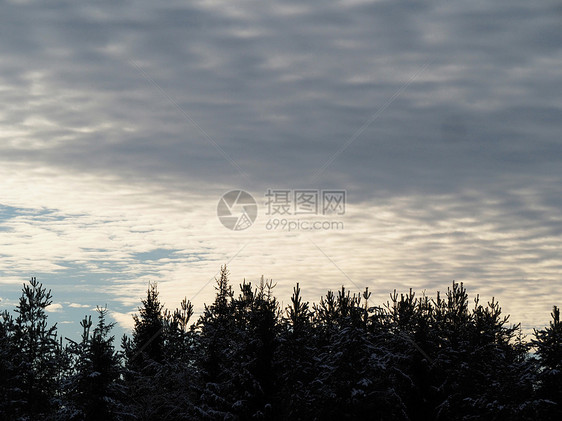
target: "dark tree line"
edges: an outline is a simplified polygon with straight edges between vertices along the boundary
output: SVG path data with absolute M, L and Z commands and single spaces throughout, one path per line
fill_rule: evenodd
M 549 326 L 535 332 L 528 341 L 522 336 L 520 325 L 511 325 L 495 299 L 485 304 L 477 298 L 471 302 L 463 285 L 455 282 L 445 294 L 432 297 L 392 293 L 388 302 L 380 306 L 371 305 L 368 290 L 356 295 L 344 289 L 328 292 L 316 305 L 303 301 L 298 283 L 288 306 L 282 309 L 273 294 L 273 283 L 263 280 L 256 286 L 243 282 L 236 294 L 229 283 L 227 270 L 223 267 L 216 286 L 216 296 L 198 320 L 193 320 L 193 306 L 185 298 L 178 309 L 169 312 L 160 302 L 156 285 L 151 284 L 135 318 L 131 337 L 123 336 L 121 350 L 116 346 L 105 308 L 98 308 L 97 322 L 89 316 L 80 321 L 84 332 L 78 342 L 59 339 L 56 326 L 49 326 L 45 309 L 51 302 L 51 294 L 34 278 L 25 286 L 14 316 L 6 311 L 0 314 L 0 420 L 357 420 L 562 420 L 562 328 L 559 309 L 555 306 Z

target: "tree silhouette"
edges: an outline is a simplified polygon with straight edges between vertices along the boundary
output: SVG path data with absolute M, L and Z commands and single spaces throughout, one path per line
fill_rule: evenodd
M 463 284 L 454 282 L 443 295 L 438 292 L 433 300 L 424 294 L 392 292 L 385 305 L 371 305 L 368 289 L 359 294 L 344 289 L 329 291 L 314 305 L 303 300 L 300 284 L 296 284 L 289 305 L 282 310 L 273 294 L 274 282 L 261 279 L 256 286 L 244 280 L 235 296 L 226 267 L 222 267 L 216 286 L 216 296 L 197 321 L 191 321 L 195 309 L 185 298 L 173 312 L 163 308 L 155 284 L 150 284 L 134 321 L 133 337 L 123 339 L 123 352 L 116 351 L 106 308 L 99 308 L 96 326 L 89 315 L 82 320 L 82 339 L 64 346 L 57 340 L 56 325 L 49 327 L 45 310 L 52 302 L 51 294 L 34 278 L 24 286 L 15 318 L 7 311 L 0 313 L 0 420 L 24 420 L 41 419 L 57 421 L 114 420 L 360 420 L 557 420 L 562 418 L 562 328 L 559 308 L 555 306 L 549 326 L 535 330 L 532 340 L 525 340 L 519 324 L 511 324 L 494 297 L 484 304 L 477 295 L 472 305 Z
M 554 306 L 551 315 L 552 319 L 548 328 L 539 330 L 535 329 L 532 344 L 535 348 L 539 367 L 538 377 L 539 397 L 545 400 L 545 405 L 552 406 L 548 412 L 548 419 L 562 419 L 562 324 L 560 320 L 560 307 Z
M 28 284 L 24 284 L 21 297 L 15 311 L 18 315 L 15 320 L 13 337 L 16 350 L 13 359 L 17 373 L 11 380 L 20 392 L 17 400 L 22 403 L 17 410 L 17 414 L 28 414 L 32 417 L 39 418 L 48 413 L 55 403 L 54 401 L 59 387 L 58 383 L 62 359 L 62 350 L 57 339 L 56 324 L 49 326 L 45 309 L 52 304 L 51 290 L 47 291 L 33 276 Z
M 121 412 L 120 401 L 124 396 L 120 383 L 122 371 L 120 357 L 113 345 L 114 337 L 109 335 L 115 323 L 106 323 L 107 308 L 97 307 L 98 321 L 96 327 L 91 331 L 92 323 L 91 316 L 85 317 L 80 323 L 83 329 L 82 338 L 80 343 L 73 342 L 68 348 L 68 353 L 72 356 L 74 363 L 74 370 L 68 377 L 66 384 L 66 399 L 64 411 L 59 412 L 74 420 L 82 420 L 86 421 L 119 419 L 117 414 Z

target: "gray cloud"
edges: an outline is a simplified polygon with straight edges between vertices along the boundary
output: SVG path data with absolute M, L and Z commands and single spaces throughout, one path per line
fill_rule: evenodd
M 350 200 L 356 207 L 392 204 L 396 224 L 427 226 L 427 231 L 400 235 L 393 247 L 420 260 L 412 263 L 389 258 L 398 275 L 426 276 L 430 287 L 447 277 L 487 278 L 499 268 L 513 268 L 495 287 L 498 292 L 509 282 L 519 281 L 522 290 L 540 282 L 526 268 L 542 268 L 550 281 L 559 283 L 561 218 L 560 209 L 562 98 L 558 88 L 562 82 L 561 8 L 558 1 L 503 1 L 491 2 L 402 1 L 278 2 L 250 1 L 191 2 L 56 2 L 0 3 L 0 165 L 6 168 L 38 168 L 110 180 L 119 186 L 151 185 L 149 191 L 166 191 L 173 197 L 214 196 L 236 186 L 259 192 L 270 186 L 347 188 Z M 314 174 L 374 115 L 376 119 L 314 180 Z M 363 233 L 352 232 L 337 240 L 361 245 Z M 214 142 L 237 164 L 223 159 Z M 373 214 L 359 220 L 374 226 Z M 540 294 L 552 293 L 554 286 L 544 287 Z M 403 210 L 395 210 L 406 196 Z
M 56 125 L 37 134 L 50 150 L 4 150 L 4 157 L 15 153 L 17 159 L 35 160 L 92 171 L 107 171 L 151 177 L 162 174 L 217 182 L 236 176 L 236 169 L 229 166 L 211 144 L 131 62 L 135 62 L 215 140 L 255 180 L 292 184 L 313 172 L 424 64 L 432 63 L 329 168 L 325 176 L 328 183 L 350 175 L 354 186 L 381 184 L 378 189 L 394 193 L 413 184 L 418 191 L 452 191 L 466 184 L 479 185 L 481 175 L 492 179 L 499 173 L 533 173 L 547 162 L 559 162 L 554 153 L 559 147 L 560 104 L 553 87 L 560 78 L 548 68 L 558 55 L 559 27 L 548 4 L 529 6 L 526 2 L 462 5 L 439 2 L 366 2 L 355 5 L 286 3 L 282 5 L 241 2 L 237 6 L 163 5 L 135 2 L 123 8 L 112 4 L 48 6 L 4 6 L 5 34 L 0 47 L 3 55 L 2 75 L 14 91 L 16 108 L 5 117 L 14 125 L 37 113 Z M 101 125 L 92 133 L 72 133 L 72 127 Z M 34 94 L 34 85 L 41 85 L 44 91 Z M 21 75 L 39 73 L 36 80 Z M 123 126 L 134 130 L 123 134 Z

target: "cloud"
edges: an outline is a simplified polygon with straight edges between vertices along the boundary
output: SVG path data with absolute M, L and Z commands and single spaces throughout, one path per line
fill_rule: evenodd
M 112 6 L 112 14 L 97 7 L 72 6 L 66 14 L 48 15 L 30 33 L 22 23 L 33 20 L 36 9 L 8 8 L 5 17 L 18 13 L 19 19 L 7 24 L 23 45 L 3 43 L 13 65 L 27 68 L 23 76 L 6 71 L 6 85 L 16 104 L 5 111 L 12 128 L 2 156 L 99 174 L 108 172 L 129 179 L 197 179 L 199 189 L 228 178 L 250 183 L 287 181 L 290 185 L 314 172 L 425 64 L 431 63 L 330 167 L 324 177 L 338 179 L 347 174 L 364 188 L 382 179 L 386 195 L 412 188 L 431 191 L 478 185 L 482 178 L 496 178 L 498 173 L 534 173 L 543 162 L 555 158 L 547 149 L 559 145 L 554 135 L 560 130 L 560 106 L 551 88 L 560 76 L 552 72 L 562 58 L 555 44 L 548 42 L 558 30 L 548 3 L 530 7 L 524 2 L 505 2 L 478 8 L 432 1 L 426 5 L 379 2 L 308 8 L 297 4 L 269 8 L 254 2 L 243 2 L 234 14 L 224 5 L 161 6 L 146 4 L 145 14 Z M 224 158 L 207 135 L 249 175 L 247 181 Z M 450 118 L 456 118 L 455 132 L 462 125 L 462 140 L 451 132 Z M 23 46 L 38 51 L 37 56 L 20 56 Z M 525 130 L 534 135 L 535 146 L 525 142 Z M 524 159 L 528 151 L 536 151 L 532 160 Z M 195 127 L 181 110 L 199 124 Z M 447 173 L 445 181 L 437 175 Z
M 560 8 L 557 2 L 502 1 L 491 3 L 356 1 L 274 4 L 247 0 L 239 2 L 196 2 L 186 5 L 143 2 L 132 7 L 106 2 L 91 4 L 6 4 L 0 17 L 0 92 L 0 188 L 1 284 L 13 289 L 32 274 L 53 283 L 53 294 L 62 294 L 72 308 L 87 294 L 88 302 L 108 303 L 120 325 L 131 327 L 130 313 L 144 296 L 148 281 L 158 281 L 164 302 L 174 308 L 185 295 L 198 306 L 213 299 L 212 277 L 228 260 L 235 285 L 245 278 L 256 281 L 262 274 L 278 281 L 278 294 L 286 301 L 298 280 L 310 300 L 316 300 L 327 288 L 369 286 L 381 301 L 394 288 L 444 289 L 455 278 L 483 296 L 497 295 L 515 319 L 531 324 L 545 323 L 551 305 L 560 301 L 560 205 L 562 104 L 556 88 L 561 83 Z M 344 231 L 304 233 L 265 230 L 264 193 L 267 188 L 345 188 L 349 195 Z M 231 188 L 245 188 L 260 200 L 260 214 L 253 228 L 242 233 L 226 231 L 215 217 L 218 198 Z
M 110 314 L 111 316 L 121 327 L 130 331 L 133 327 L 134 326 L 134 322 L 132 316 L 135 312 L 123 313 L 118 312 L 114 311 L 111 311 Z
M 69 302 L 68 307 L 73 308 L 90 308 L 91 306 L 86 304 L 70 303 Z
M 53 303 L 45 308 L 46 311 L 52 313 L 56 313 L 61 312 L 63 311 L 63 307 L 62 304 L 58 303 Z

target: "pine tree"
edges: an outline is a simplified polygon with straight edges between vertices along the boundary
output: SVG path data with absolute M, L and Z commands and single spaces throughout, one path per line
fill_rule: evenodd
M 481 305 L 477 296 L 472 312 L 469 308 L 468 294 L 462 284 L 453 283 L 444 300 L 438 295 L 434 308 L 432 320 L 434 337 L 437 348 L 431 351 L 434 361 L 431 373 L 431 380 L 441 402 L 436 405 L 433 417 L 437 419 L 481 419 L 498 420 L 509 419 L 516 420 L 525 418 L 529 409 L 533 407 L 532 386 L 528 364 L 525 359 L 526 349 L 517 342 L 517 333 L 520 329 L 520 325 L 508 325 L 509 316 L 503 316 L 498 302 L 493 299 L 485 306 Z
M 238 335 L 234 348 L 233 361 L 233 369 L 241 374 L 234 379 L 238 389 L 235 400 L 235 414 L 242 419 L 250 418 L 259 419 L 270 418 L 276 385 L 276 367 L 273 360 L 278 343 L 277 339 L 279 316 L 278 304 L 272 293 L 274 286 L 272 281 L 265 281 L 262 276 L 258 289 L 252 290 L 251 283 L 244 283 L 240 286 L 241 292 L 240 297 L 232 302 L 235 312 L 234 316 Z
M 148 420 L 162 418 L 163 405 L 166 391 L 160 385 L 158 379 L 163 377 L 164 341 L 165 322 L 163 310 L 156 284 L 149 283 L 146 299 L 141 300 L 142 305 L 138 308 L 139 314 L 133 315 L 134 325 L 131 339 L 124 336 L 122 341 L 125 357 L 125 384 L 128 390 L 128 409 L 138 420 Z
M 120 385 L 121 367 L 120 357 L 113 346 L 114 336 L 109 335 L 115 323 L 106 324 L 107 308 L 97 307 L 98 319 L 96 327 L 91 333 L 92 320 L 90 316 L 83 319 L 81 323 L 83 330 L 81 343 L 74 343 L 69 347 L 69 352 L 73 357 L 74 371 L 68 380 L 66 388 L 67 402 L 61 417 L 67 417 L 68 419 L 89 421 L 100 420 L 114 420 L 119 419 L 120 406 L 119 401 L 123 396 L 122 386 Z
M 562 419 L 562 324 L 560 318 L 560 307 L 554 306 L 551 314 L 552 320 L 547 328 L 539 330 L 535 329 L 532 344 L 535 348 L 536 356 L 539 365 L 538 380 L 538 394 L 540 398 L 544 400 L 545 405 L 543 419 L 548 419 L 557 420 Z
M 185 363 L 193 363 L 193 357 L 192 353 L 193 349 L 193 332 L 188 323 L 193 315 L 193 306 L 191 302 L 184 298 L 180 304 L 180 308 L 176 308 L 173 312 L 164 309 L 163 317 L 164 361 L 181 361 Z
M 16 345 L 14 336 L 15 332 L 15 326 L 13 318 L 8 311 L 3 311 L 0 315 L 0 420 L 16 419 L 16 410 L 21 404 L 21 391 L 14 382 L 18 374 L 16 368 L 16 363 L 19 350 Z
M 221 366 L 225 361 L 225 355 L 228 351 L 229 344 L 229 340 L 234 329 L 233 322 L 233 311 L 232 302 L 234 294 L 228 280 L 228 271 L 225 265 L 221 270 L 220 275 L 215 288 L 217 292 L 214 303 L 209 306 L 205 305 L 205 309 L 203 314 L 198 322 L 198 326 L 203 347 L 200 364 L 203 370 L 204 381 L 213 382 L 219 377 L 221 370 Z
M 364 312 L 369 311 L 368 303 L 361 304 L 362 296 L 366 301 L 369 296 L 367 289 L 363 294 L 352 294 L 343 288 L 336 295 L 329 292 L 319 306 L 313 307 L 317 313 L 315 327 L 322 340 L 316 341 L 315 366 L 316 375 L 311 384 L 312 405 L 315 411 L 299 418 L 331 419 L 329 420 L 371 418 L 381 420 L 407 420 L 406 409 L 401 398 L 396 392 L 403 378 L 408 376 L 399 369 L 400 356 L 396 354 L 396 348 L 389 348 L 391 335 L 372 335 L 369 326 L 369 319 Z
M 434 308 L 429 298 L 424 295 L 419 299 L 411 288 L 407 294 L 398 294 L 395 289 L 390 296 L 390 300 L 385 303 L 382 309 L 376 309 L 370 321 L 372 330 L 379 338 L 389 336 L 383 343 L 383 348 L 388 348 L 391 358 L 393 368 L 391 376 L 393 388 L 400 397 L 399 401 L 407 408 L 408 418 L 412 420 L 421 420 L 432 419 L 437 398 L 433 387 L 434 367 L 434 360 L 429 354 L 433 355 L 439 340 L 433 329 L 434 325 L 432 321 Z
M 196 384 L 199 377 L 196 365 L 197 342 L 193 326 L 189 327 L 189 322 L 193 314 L 193 306 L 185 297 L 180 304 L 180 308 L 176 308 L 173 312 L 164 310 L 164 355 L 163 362 L 159 365 L 159 369 L 151 379 L 158 389 L 157 393 L 160 397 L 158 414 L 161 419 L 179 420 L 186 419 L 194 419 L 196 413 L 194 404 L 198 399 Z
M 312 321 L 312 313 L 308 302 L 303 302 L 299 282 L 293 289 L 290 303 L 285 310 L 285 314 L 281 322 L 282 326 L 280 333 L 279 346 L 276 357 L 276 363 L 280 372 L 279 381 L 279 394 L 276 405 L 276 419 L 298 419 L 306 413 L 306 409 L 311 407 L 309 386 L 314 378 L 313 358 L 315 354 Z
M 26 415 L 36 418 L 46 417 L 51 412 L 55 404 L 59 387 L 58 381 L 60 377 L 62 356 L 62 348 L 57 339 L 56 323 L 49 327 L 45 310 L 52 302 L 51 290 L 47 291 L 33 276 L 28 284 L 24 284 L 19 303 L 15 310 L 18 314 L 14 324 L 14 343 L 17 350 L 13 359 L 17 374 L 11 381 L 21 391 L 18 400 L 22 403 L 17 410 L 17 417 Z
M 160 301 L 158 295 L 157 284 L 150 282 L 147 291 L 147 297 L 141 301 L 142 305 L 139 309 L 139 314 L 133 315 L 134 324 L 132 342 L 132 348 L 128 350 L 128 362 L 132 363 L 137 366 L 142 366 L 147 363 L 154 362 L 161 362 L 163 358 L 163 346 L 164 342 L 163 333 L 164 326 L 163 319 L 163 306 Z
M 241 335 L 234 316 L 236 310 L 233 304 L 234 294 L 230 285 L 226 266 L 221 267 L 220 275 L 216 282 L 216 294 L 214 302 L 209 306 L 205 305 L 205 310 L 198 322 L 200 344 L 198 364 L 201 371 L 201 404 L 198 408 L 200 417 L 204 419 L 214 419 L 219 420 L 233 418 L 236 410 L 233 406 L 237 402 L 232 382 L 237 373 L 233 370 L 234 356 L 238 351 L 237 347 L 240 343 L 239 339 Z

